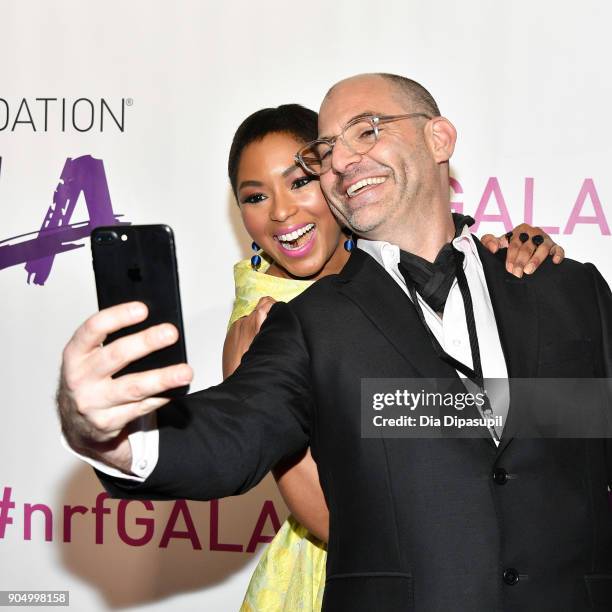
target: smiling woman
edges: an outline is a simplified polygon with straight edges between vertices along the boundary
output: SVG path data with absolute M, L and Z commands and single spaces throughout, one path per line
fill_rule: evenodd
M 223 352 L 223 377 L 229 377 L 236 369 L 275 301 L 290 301 L 321 277 L 339 272 L 348 260 L 353 243 L 333 215 L 320 189 L 317 177 L 296 160 L 296 152 L 317 138 L 317 113 L 295 104 L 259 110 L 244 121 L 235 134 L 229 156 L 228 174 L 247 231 L 263 252 L 261 266 L 252 267 L 248 258 L 235 265 L 236 297 Z M 314 461 L 308 451 L 290 464 L 276 467 L 274 475 L 291 515 L 262 556 L 251 581 L 240 612 L 320 610 L 325 579 L 326 543 L 328 538 L 329 514 Z M 348 188 L 350 197 L 384 182 L 384 177 L 372 176 L 355 181 Z M 491 238 L 487 245 L 493 251 L 506 244 L 505 239 Z M 521 231 L 539 232 L 528 226 L 521 226 Z M 546 236 L 547 254 L 553 244 Z
M 297 136 L 286 133 L 271 133 L 246 145 L 242 151 L 237 171 L 237 196 L 245 227 L 254 240 L 274 261 L 267 273 L 286 278 L 296 277 L 313 280 L 323 275 L 337 273 L 346 262 L 348 254 L 342 247 L 346 238 L 330 210 L 320 190 L 317 180 L 305 172 L 293 159 L 295 152 L 302 143 Z

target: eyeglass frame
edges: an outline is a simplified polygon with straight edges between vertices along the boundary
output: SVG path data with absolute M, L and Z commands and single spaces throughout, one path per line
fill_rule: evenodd
M 330 152 L 333 153 L 333 149 L 339 137 L 346 147 L 356 155 L 364 155 L 374 148 L 379 140 L 379 125 L 404 119 L 422 117 L 431 120 L 434 116 L 420 112 L 415 112 L 413 113 L 394 115 L 361 115 L 350 120 L 343 128 L 340 134 L 331 138 L 322 138 L 311 141 L 298 150 L 294 157 L 294 161 L 298 164 L 309 174 L 317 177 L 327 172 L 331 169 L 331 162 L 329 168 L 320 173 L 314 172 L 311 170 L 303 159 L 302 152 L 311 147 L 319 143 L 327 144 L 330 148 Z M 362 121 L 369 121 L 374 131 L 375 139 L 373 144 L 365 151 L 361 153 L 354 150 L 344 139 L 344 135 L 349 128 Z

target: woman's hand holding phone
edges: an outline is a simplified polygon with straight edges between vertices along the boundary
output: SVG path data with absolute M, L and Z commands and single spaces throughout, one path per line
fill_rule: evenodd
M 69 444 L 77 451 L 102 461 L 127 473 L 131 470 L 132 456 L 126 428 L 130 422 L 165 405 L 170 399 L 156 396 L 169 390 L 190 384 L 193 376 L 192 368 L 185 363 L 121 376 L 117 378 L 111 377 L 130 363 L 176 342 L 178 338 L 177 328 L 170 324 L 155 325 L 133 334 L 122 337 L 106 345 L 101 345 L 107 336 L 124 328 L 145 321 L 148 315 L 147 307 L 141 302 L 131 302 L 107 308 L 93 315 L 78 328 L 64 349 L 57 400 L 64 435 Z

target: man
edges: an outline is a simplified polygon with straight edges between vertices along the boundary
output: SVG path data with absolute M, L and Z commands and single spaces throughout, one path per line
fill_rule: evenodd
M 189 381 L 191 373 L 185 365 L 113 380 L 109 376 L 134 359 L 176 340 L 175 329 L 164 326 L 118 341 L 103 350 L 95 349 L 107 334 L 147 316 L 142 307 L 126 305 L 98 313 L 79 329 L 65 351 L 59 403 L 65 437 L 74 449 L 119 469 L 98 475 L 111 493 L 143 498 L 215 498 L 244 492 L 257 483 L 278 461 L 311 446 L 331 514 L 324 611 L 563 611 L 612 609 L 612 523 L 607 498 L 612 469 L 608 441 L 587 439 L 545 440 L 516 439 L 492 430 L 490 438 L 396 439 L 361 437 L 361 379 L 423 378 L 458 379 L 457 370 L 483 377 L 606 377 L 610 374 L 612 300 L 608 287 L 593 266 L 566 261 L 561 269 L 544 262 L 537 282 L 502 274 L 503 261 L 480 248 L 465 231 L 457 237 L 449 207 L 449 162 L 457 135 L 426 90 L 412 81 L 387 75 L 361 75 L 336 84 L 322 103 L 319 128 L 323 140 L 302 151 L 300 160 L 316 172 L 334 213 L 364 238 L 340 275 L 326 277 L 289 304 L 276 304 L 237 371 L 222 384 L 166 405 L 151 396 Z M 133 419 L 156 412 L 157 429 L 147 422 L 148 435 L 127 441 Z M 436 258 L 439 266 L 422 280 L 417 277 Z M 509 410 L 503 399 L 491 407 L 495 413 Z

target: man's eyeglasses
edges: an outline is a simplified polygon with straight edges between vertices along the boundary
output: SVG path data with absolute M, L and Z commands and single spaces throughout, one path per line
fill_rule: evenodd
M 364 155 L 374 147 L 379 138 L 379 125 L 400 120 L 419 117 L 431 119 L 430 115 L 423 113 L 412 113 L 399 115 L 369 115 L 357 117 L 346 124 L 340 135 L 327 139 L 317 139 L 307 144 L 299 150 L 295 156 L 296 163 L 300 164 L 305 171 L 314 176 L 318 176 L 330 170 L 333 148 L 339 138 L 349 150 L 358 155 Z

